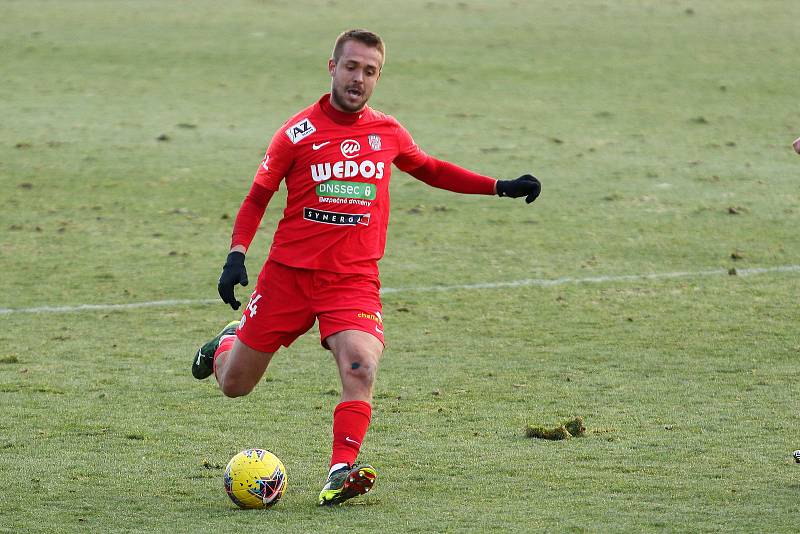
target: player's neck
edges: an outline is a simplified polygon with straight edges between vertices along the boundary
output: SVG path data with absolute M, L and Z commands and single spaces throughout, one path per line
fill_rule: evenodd
M 342 124 L 352 124 L 358 121 L 362 116 L 366 110 L 366 106 L 357 112 L 347 112 L 336 108 L 332 101 L 330 94 L 326 94 L 320 101 L 320 105 L 324 113 L 335 122 Z

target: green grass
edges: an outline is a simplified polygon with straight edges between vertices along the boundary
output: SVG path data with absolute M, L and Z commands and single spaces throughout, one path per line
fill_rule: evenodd
M 800 265 L 800 160 L 789 146 L 800 130 L 797 102 L 797 7 L 789 0 L 466 2 L 371 3 L 294 1 L 178 2 L 0 2 L 0 118 L 0 309 L 213 298 L 234 217 L 268 140 L 283 120 L 327 90 L 325 62 L 336 33 L 350 26 L 367 26 L 387 40 L 387 64 L 372 104 L 400 119 L 428 153 L 501 178 L 533 171 L 544 183 L 543 195 L 531 208 L 518 201 L 459 196 L 431 189 L 395 170 L 389 243 L 381 268 L 384 287 L 408 289 L 384 295 L 388 346 L 377 381 L 374 419 L 362 455 L 380 470 L 376 490 L 358 503 L 324 511 L 314 507 L 329 453 L 330 419 L 339 387 L 334 365 L 313 332 L 275 357 L 266 380 L 248 398 L 225 399 L 212 383 L 196 383 L 188 372 L 192 351 L 236 315 L 221 304 L 68 313 L 0 314 L 0 531 L 236 531 L 257 528 L 304 532 L 350 529 L 372 532 L 491 531 L 795 531 L 800 507 L 800 469 L 789 456 L 799 445 L 797 271 L 741 276 L 716 275 L 445 291 L 411 291 L 416 287 Z M 286 463 L 290 484 L 283 501 L 269 512 L 238 512 L 222 491 L 222 467 L 235 452 L 250 445 L 270 448 Z M 576 414 L 585 417 L 589 435 L 558 443 L 527 439 L 525 425 L 553 426 Z M 254 279 L 284 202 L 278 194 L 268 211 L 247 263 Z

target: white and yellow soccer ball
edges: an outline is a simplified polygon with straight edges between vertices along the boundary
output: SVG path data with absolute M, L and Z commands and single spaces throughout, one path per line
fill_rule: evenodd
M 226 466 L 224 477 L 224 483 L 227 494 L 236 505 L 244 509 L 267 508 L 275 504 L 282 496 L 286 488 L 287 480 L 285 468 L 280 459 L 269 451 L 262 449 L 246 449 L 233 457 Z

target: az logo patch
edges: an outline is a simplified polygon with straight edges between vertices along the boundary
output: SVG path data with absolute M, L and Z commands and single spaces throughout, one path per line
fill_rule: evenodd
M 307 137 L 316 131 L 316 129 L 308 118 L 303 120 L 289 127 L 289 128 L 284 131 L 294 145 L 295 144 Z

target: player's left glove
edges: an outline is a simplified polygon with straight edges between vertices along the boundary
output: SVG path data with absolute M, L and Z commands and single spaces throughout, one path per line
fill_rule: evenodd
M 496 189 L 498 196 L 503 197 L 517 198 L 522 197 L 526 197 L 526 203 L 530 204 L 540 195 L 541 189 L 541 185 L 538 179 L 532 175 L 526 174 L 514 180 L 498 180 L 496 184 Z

